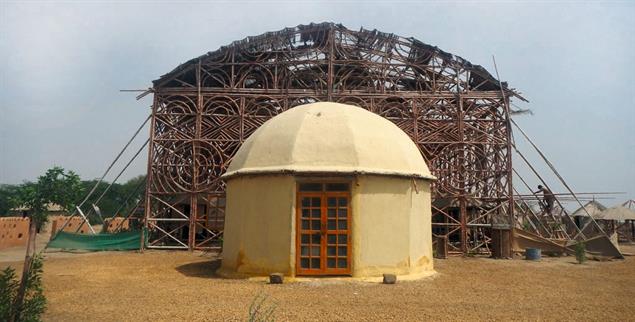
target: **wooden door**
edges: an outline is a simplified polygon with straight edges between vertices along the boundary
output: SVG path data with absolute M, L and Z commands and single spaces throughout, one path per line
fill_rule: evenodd
M 296 275 L 351 275 L 351 233 L 350 193 L 346 191 L 320 191 L 306 192 L 298 191 L 296 241 Z

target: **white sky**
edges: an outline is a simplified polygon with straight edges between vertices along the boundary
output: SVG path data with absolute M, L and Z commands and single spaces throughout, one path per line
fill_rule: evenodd
M 521 91 L 532 103 L 517 105 L 534 110 L 534 116 L 522 116 L 515 118 L 547 155 L 574 189 L 581 192 L 620 191 L 628 193 L 602 202 L 611 205 L 635 196 L 635 1 L 577 3 L 569 2 L 418 2 L 414 1 L 308 2 L 292 1 L 174 2 L 118 2 L 112 1 L 76 2 L 14 2 L 0 1 L 0 183 L 17 183 L 35 178 L 54 164 L 75 170 L 85 179 L 98 177 L 148 113 L 149 99 L 135 101 L 135 93 L 120 93 L 119 89 L 140 89 L 149 87 L 151 81 L 185 61 L 238 39 L 301 24 L 330 21 L 343 24 L 352 30 L 363 27 L 415 38 L 483 66 L 494 73 L 491 55 L 496 56 L 502 79 Z M 143 153 L 123 178 L 145 173 L 147 154 Z M 556 182 L 532 153 L 531 158 L 550 183 Z M 142 143 L 140 138 L 127 157 Z M 527 175 L 533 187 L 539 182 Z M 530 155 L 528 145 L 518 144 Z M 565 190 L 554 183 L 556 193 Z

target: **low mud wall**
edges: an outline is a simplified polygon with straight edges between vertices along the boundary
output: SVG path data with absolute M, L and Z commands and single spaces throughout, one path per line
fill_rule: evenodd
M 119 227 L 118 231 L 125 231 L 129 230 L 130 226 L 129 224 L 130 224 L 129 220 L 123 217 L 117 217 L 113 218 L 107 218 L 104 220 L 104 224 L 103 228 L 105 232 L 112 233 Z M 118 226 L 121 225 L 120 227 Z
M 86 234 L 90 233 L 90 229 L 86 223 L 84 222 L 82 217 L 77 216 L 72 218 L 68 224 L 64 229 L 65 232 L 75 233 Z M 69 216 L 50 216 L 49 219 L 51 230 L 50 230 L 52 235 L 62 228 L 62 227 L 67 220 Z M 78 227 L 81 227 L 78 232 Z
M 30 219 L 29 218 L 15 217 L 0 217 L 0 250 L 11 247 L 22 246 L 26 246 L 28 239 Z

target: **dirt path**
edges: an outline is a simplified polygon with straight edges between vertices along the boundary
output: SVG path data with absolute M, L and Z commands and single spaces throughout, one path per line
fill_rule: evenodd
M 49 305 L 45 321 L 159 321 L 192 320 L 196 321 L 245 320 L 249 306 L 255 296 L 262 293 L 270 296 L 267 301 L 276 305 L 275 316 L 278 321 L 352 321 L 479 320 L 606 320 L 625 321 L 635 319 L 635 257 L 609 262 L 589 262 L 583 265 L 575 264 L 572 257 L 552 259 L 535 262 L 516 260 L 496 260 L 477 258 L 453 258 L 435 261 L 435 268 L 439 272 L 435 277 L 415 282 L 404 282 L 393 285 L 372 284 L 359 282 L 332 282 L 327 280 L 279 285 L 268 285 L 262 282 L 218 279 L 211 273 L 218 262 L 211 256 L 198 253 L 159 251 L 149 251 L 144 254 L 125 252 L 82 254 L 64 258 L 50 257 L 46 260 L 44 282 Z

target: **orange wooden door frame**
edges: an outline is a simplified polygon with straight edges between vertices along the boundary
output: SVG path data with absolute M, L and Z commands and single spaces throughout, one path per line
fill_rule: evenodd
M 303 192 L 297 191 L 296 222 L 296 275 L 350 275 L 352 253 L 351 240 L 351 219 L 350 192 L 333 192 L 329 191 L 313 192 Z M 319 241 L 319 255 L 314 254 L 317 246 L 315 241 Z M 316 215 L 319 208 L 319 227 L 313 223 L 317 222 Z M 318 258 L 320 267 L 315 268 Z M 305 198 L 310 199 L 305 203 Z M 328 204 L 334 201 L 334 205 Z M 346 215 L 345 219 L 340 215 Z M 303 227 L 303 219 L 305 224 Z

